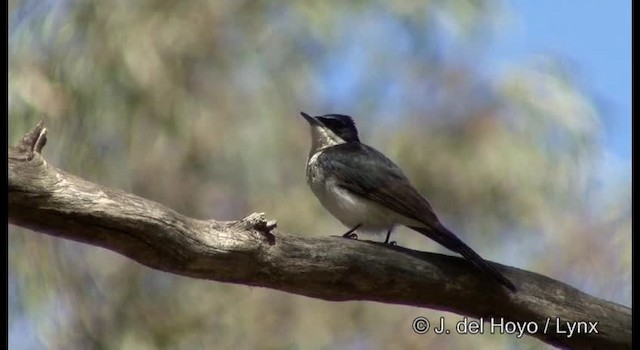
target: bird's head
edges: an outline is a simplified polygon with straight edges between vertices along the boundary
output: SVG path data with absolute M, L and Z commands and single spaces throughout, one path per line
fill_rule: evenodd
M 358 132 L 352 118 L 346 115 L 334 114 L 330 114 L 313 117 L 301 111 L 301 114 L 307 121 L 310 125 L 312 138 L 312 151 L 316 151 L 321 149 L 339 144 L 353 142 L 359 142 Z

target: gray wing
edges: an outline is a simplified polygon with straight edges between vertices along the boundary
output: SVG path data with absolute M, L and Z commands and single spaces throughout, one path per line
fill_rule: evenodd
M 411 219 L 421 222 L 430 227 L 434 227 L 439 222 L 430 205 L 414 188 L 398 166 L 380 152 L 369 146 L 359 143 L 345 143 L 326 149 L 318 159 L 324 168 L 337 178 L 339 186 L 397 212 Z

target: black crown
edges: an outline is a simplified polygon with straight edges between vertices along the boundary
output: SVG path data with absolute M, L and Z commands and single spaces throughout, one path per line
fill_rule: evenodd
M 332 131 L 338 136 L 347 142 L 360 142 L 354 120 L 350 116 L 338 114 L 329 114 L 325 115 L 316 117 L 320 122 Z

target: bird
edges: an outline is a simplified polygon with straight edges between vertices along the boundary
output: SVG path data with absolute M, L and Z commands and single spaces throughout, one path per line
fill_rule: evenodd
M 385 245 L 395 245 L 389 239 L 394 228 L 399 225 L 408 227 L 433 240 L 450 250 L 459 254 L 476 267 L 513 292 L 517 290 L 513 283 L 488 263 L 478 254 L 441 223 L 428 201 L 420 194 L 397 165 L 378 150 L 360 141 L 354 120 L 350 116 L 341 114 L 328 114 L 314 117 L 302 111 L 301 116 L 309 123 L 311 134 L 311 146 L 306 167 L 306 178 L 307 184 L 325 209 L 350 230 L 341 235 L 346 238 L 358 238 L 354 231 L 375 232 L 387 232 Z

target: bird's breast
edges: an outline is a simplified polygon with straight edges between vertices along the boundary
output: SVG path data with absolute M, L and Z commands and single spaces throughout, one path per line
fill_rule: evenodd
M 396 214 L 389 210 L 361 196 L 355 194 L 349 191 L 340 185 L 337 177 L 325 170 L 317 160 L 319 155 L 318 153 L 311 156 L 308 162 L 306 171 L 307 183 L 324 208 L 328 210 L 333 216 L 346 226 L 350 228 L 360 224 L 364 230 L 386 230 L 398 222 Z

